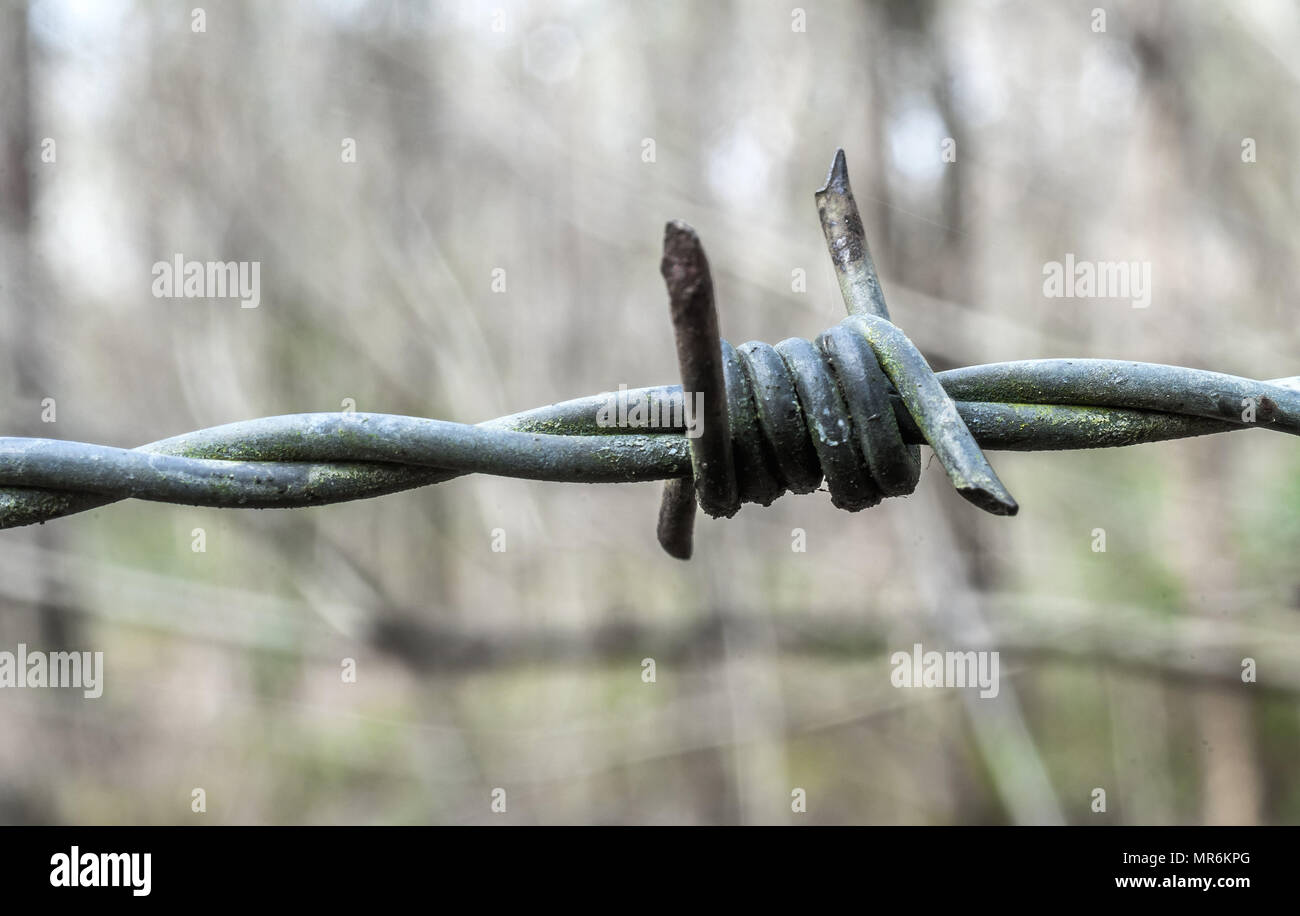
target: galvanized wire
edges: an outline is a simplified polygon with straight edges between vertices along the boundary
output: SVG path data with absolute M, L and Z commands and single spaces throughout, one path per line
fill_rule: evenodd
M 1060 359 L 994 363 L 935 373 L 889 316 L 839 152 L 816 202 L 850 317 L 812 342 L 793 339 L 771 347 L 756 342 L 734 349 L 719 338 L 711 277 L 697 236 L 685 223 L 668 224 L 664 261 L 684 386 L 659 386 L 620 393 L 626 403 L 646 405 L 670 421 L 650 430 L 605 425 L 597 419 L 610 394 L 576 399 L 473 425 L 421 418 L 367 413 L 312 413 L 263 418 L 200 430 L 129 449 L 50 439 L 0 438 L 0 528 L 38 523 L 128 498 L 204 506 L 258 508 L 311 506 L 379 496 L 478 473 L 538 480 L 597 483 L 668 480 L 660 521 L 660 542 L 674 556 L 689 557 L 695 502 L 712 515 L 730 516 L 745 502 L 768 503 L 785 491 L 807 492 L 826 480 L 837 505 L 856 510 L 915 486 L 915 444 L 930 444 L 962 495 L 995 514 L 1014 514 L 1017 506 L 983 456 L 983 450 L 1046 450 L 1115 447 L 1261 426 L 1300 435 L 1300 377 L 1260 381 L 1196 369 L 1125 361 Z M 702 417 L 684 417 L 665 408 L 691 404 L 696 392 L 703 393 Z M 694 420 L 700 436 L 683 435 Z

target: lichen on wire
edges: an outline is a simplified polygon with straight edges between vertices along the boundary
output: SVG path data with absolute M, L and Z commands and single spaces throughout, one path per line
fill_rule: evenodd
M 983 450 L 1058 450 L 1124 446 L 1262 426 L 1300 435 L 1300 377 L 1261 381 L 1175 366 L 1097 359 L 1049 359 L 986 364 L 935 373 L 905 334 L 892 322 L 850 186 L 843 152 L 839 150 L 815 202 L 849 317 L 811 341 L 794 337 L 771 346 L 757 341 L 734 347 L 720 338 L 711 274 L 699 237 L 685 222 L 667 224 L 662 268 L 669 294 L 682 385 L 636 389 L 623 395 L 631 401 L 654 406 L 700 404 L 699 416 L 681 417 L 656 429 L 632 430 L 598 421 L 609 395 L 580 398 L 473 425 L 383 413 L 312 413 L 263 418 L 200 430 L 129 449 L 50 439 L 0 437 L 0 529 L 38 523 L 130 498 L 213 507 L 292 508 L 374 497 L 479 473 L 547 481 L 602 483 L 666 480 L 657 533 L 664 550 L 683 559 L 691 556 L 695 505 L 714 517 L 730 517 L 745 503 L 769 504 L 785 492 L 805 493 L 826 486 L 835 505 L 853 512 L 913 491 L 920 474 L 918 444 L 930 446 L 959 493 L 991 514 L 1014 515 L 1018 506 L 991 467 Z

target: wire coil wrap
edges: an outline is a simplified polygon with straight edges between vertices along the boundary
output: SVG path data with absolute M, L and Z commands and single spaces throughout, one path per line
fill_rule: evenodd
M 736 349 L 723 341 L 730 426 L 739 498 L 720 515 L 732 515 L 742 502 L 768 505 L 784 492 L 808 493 L 825 481 L 834 506 L 854 512 L 877 505 L 885 497 L 912 493 L 920 474 L 919 447 L 904 442 L 889 399 L 891 385 L 854 318 L 849 318 L 811 342 L 797 337 L 773 345 L 752 341 Z

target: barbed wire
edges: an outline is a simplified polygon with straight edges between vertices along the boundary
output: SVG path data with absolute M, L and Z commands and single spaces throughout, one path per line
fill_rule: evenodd
M 914 490 L 920 471 L 918 444 L 929 444 L 959 493 L 991 514 L 1014 515 L 1019 507 L 991 467 L 982 449 L 1027 451 L 1117 447 L 1262 426 L 1300 435 L 1300 376 L 1261 381 L 1184 367 L 1100 359 L 1048 359 L 986 364 L 935 373 L 905 334 L 891 322 L 840 149 L 815 200 L 849 317 L 812 341 L 792 338 L 772 346 L 755 341 L 734 348 L 719 336 L 711 274 L 699 237 L 685 222 L 666 227 L 662 270 L 668 288 L 682 384 L 608 393 L 554 404 L 475 425 L 374 413 L 309 413 L 263 418 L 204 429 L 129 449 L 41 438 L 0 437 L 0 529 L 40 523 L 128 498 L 224 508 L 291 508 L 375 497 L 476 473 L 549 481 L 604 483 L 666 480 L 658 527 L 659 541 L 672 556 L 690 558 L 696 505 L 714 517 L 730 517 L 745 503 L 769 504 L 785 492 L 806 493 L 825 485 L 835 505 L 853 512 Z

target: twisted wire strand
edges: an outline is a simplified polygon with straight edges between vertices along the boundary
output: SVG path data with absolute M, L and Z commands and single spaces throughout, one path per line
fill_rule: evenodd
M 719 337 L 709 268 L 697 235 L 683 223 L 668 224 L 663 273 L 668 286 L 683 384 L 630 390 L 620 395 L 671 421 L 651 430 L 604 425 L 599 417 L 611 394 L 580 398 L 473 425 L 381 413 L 312 413 L 263 418 L 200 430 L 129 449 L 50 439 L 0 438 L 0 529 L 38 523 L 130 498 L 214 507 L 301 507 L 374 497 L 480 473 L 537 480 L 596 483 L 667 480 L 658 537 L 669 554 L 689 558 L 696 505 L 715 516 L 731 516 L 745 503 L 768 504 L 785 492 L 805 493 L 826 485 L 835 506 L 855 511 L 913 491 L 920 473 L 918 443 L 929 444 L 960 492 L 984 510 L 1013 515 L 1017 506 L 989 465 L 982 450 L 1050 450 L 1123 446 L 1262 426 L 1300 436 L 1300 377 L 1260 381 L 1183 367 L 1110 360 L 1056 359 L 996 363 L 934 373 L 905 334 L 891 322 L 850 189 L 841 150 L 816 200 L 849 317 L 811 341 L 793 337 L 774 346 L 755 341 L 734 348 Z M 694 436 L 679 409 L 697 392 L 704 397 Z M 1243 405 L 1253 405 L 1254 423 L 1244 421 Z
M 597 394 L 473 425 L 383 414 L 308 413 L 264 418 L 203 429 L 128 450 L 61 440 L 0 437 L 0 529 L 32 524 L 95 508 L 126 498 L 230 508 L 321 505 L 373 497 L 444 482 L 470 472 L 557 482 L 633 482 L 685 477 L 691 470 L 688 446 L 681 423 L 639 432 L 599 427 L 595 417 L 609 396 Z M 976 440 L 987 450 L 1037 451 L 1119 447 L 1251 428 L 1216 390 L 1275 402 L 1272 417 L 1253 424 L 1300 436 L 1300 390 L 1300 377 L 1264 382 L 1179 367 L 1105 360 L 1048 360 L 982 365 L 936 373 Z M 680 404 L 681 386 L 659 386 L 626 391 L 630 402 Z M 894 391 L 888 394 L 904 443 L 925 441 Z M 1021 401 L 1000 400 L 1003 385 L 1014 386 Z M 1099 378 L 1107 380 L 1104 390 L 1085 387 Z M 190 481 L 182 486 L 165 479 L 178 474 Z M 1160 411 L 1146 405 L 1179 404 Z

